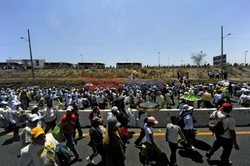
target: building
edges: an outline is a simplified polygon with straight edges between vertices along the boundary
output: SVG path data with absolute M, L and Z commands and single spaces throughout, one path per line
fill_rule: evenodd
M 72 63 L 62 62 L 45 62 L 44 64 L 44 68 L 47 69 L 52 69 L 67 68 L 73 68 L 74 67 Z
M 17 69 L 22 67 L 24 66 L 20 63 L 14 62 L 0 62 L 0 69 Z
M 94 68 L 102 69 L 105 68 L 105 64 L 101 62 L 79 62 L 77 66 L 79 68 L 87 69 Z
M 138 62 L 117 62 L 116 64 L 116 68 L 142 68 L 142 63 Z
M 17 63 L 22 64 L 22 66 L 27 68 L 31 68 L 31 60 L 29 59 L 9 59 L 11 60 L 6 60 L 7 63 Z M 44 68 L 44 66 L 45 60 L 43 59 L 33 59 L 33 67 L 36 68 Z

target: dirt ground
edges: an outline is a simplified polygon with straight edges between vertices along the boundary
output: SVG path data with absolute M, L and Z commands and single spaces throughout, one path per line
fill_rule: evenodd
M 137 78 L 142 79 L 161 79 L 165 82 L 169 82 L 173 80 L 177 80 L 177 71 L 180 71 L 181 75 L 184 75 L 188 73 L 191 83 L 211 82 L 213 83 L 219 81 L 214 79 L 209 79 L 208 74 L 209 71 L 214 72 L 219 72 L 221 68 L 217 67 L 209 66 L 210 67 L 202 68 L 153 68 L 131 69 L 35 69 L 35 79 L 32 79 L 31 70 L 18 69 L 10 69 L 6 70 L 0 69 L 0 87 L 32 86 L 36 85 L 41 86 L 80 86 L 88 81 L 89 78 L 95 78 L 100 80 L 117 79 L 122 79 L 125 81 L 133 75 Z M 234 82 L 250 82 L 250 67 L 244 67 L 240 66 L 236 67 L 229 66 L 225 69 L 228 73 L 228 80 Z

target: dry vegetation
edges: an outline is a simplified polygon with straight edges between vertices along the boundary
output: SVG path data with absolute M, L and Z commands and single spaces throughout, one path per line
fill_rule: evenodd
M 99 79 L 118 78 L 125 78 L 130 77 L 133 73 L 137 78 L 146 79 L 155 79 L 160 78 L 166 81 L 176 80 L 176 74 L 178 70 L 183 74 L 189 73 L 190 80 L 194 82 L 208 82 L 208 71 L 220 71 L 220 68 L 216 67 L 208 67 L 206 68 L 150 68 L 136 69 L 91 69 L 87 70 L 81 69 L 35 69 L 35 78 L 33 81 L 31 78 L 31 70 L 0 70 L 0 85 L 3 86 L 14 85 L 18 84 L 32 85 L 80 85 L 86 82 L 86 78 L 90 77 L 94 77 Z M 227 66 L 226 70 L 228 73 L 228 79 L 234 81 L 250 81 L 250 67 L 244 67 L 240 66 L 236 67 Z

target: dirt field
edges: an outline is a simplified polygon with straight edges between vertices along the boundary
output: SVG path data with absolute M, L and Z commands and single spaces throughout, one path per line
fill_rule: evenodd
M 210 66 L 205 68 L 153 68 L 131 69 L 82 69 L 35 69 L 35 77 L 34 81 L 31 77 L 31 70 L 16 70 L 12 69 L 6 70 L 0 69 L 0 87 L 13 86 L 29 86 L 33 85 L 52 86 L 71 86 L 79 86 L 86 82 L 87 78 L 93 77 L 99 79 L 104 79 L 104 80 L 112 78 L 112 79 L 121 78 L 125 79 L 129 77 L 134 74 L 136 78 L 145 79 L 156 79 L 160 78 L 167 82 L 174 80 L 177 80 L 177 71 L 180 71 L 182 75 L 186 74 L 188 71 L 191 82 L 217 82 L 217 80 L 210 80 L 208 76 L 208 71 L 217 72 L 221 71 L 219 67 L 214 67 Z M 245 67 L 241 66 L 235 67 L 228 66 L 225 68 L 228 73 L 228 80 L 235 82 L 236 81 L 242 82 L 245 81 L 250 81 L 250 67 Z

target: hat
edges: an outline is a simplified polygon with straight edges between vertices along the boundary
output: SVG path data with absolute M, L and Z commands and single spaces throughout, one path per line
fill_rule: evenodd
M 220 110 L 227 113 L 231 112 L 233 107 L 232 104 L 228 103 L 224 103 L 220 108 L 219 110 Z
M 35 120 L 39 120 L 39 118 L 37 114 L 31 114 L 28 116 L 28 120 L 32 122 L 37 121 Z
M 1 104 L 4 105 L 8 105 L 8 102 L 4 101 L 1 101 Z
M 36 105 L 32 106 L 32 107 L 31 111 L 32 110 L 40 108 Z
M 67 111 L 72 112 L 73 108 L 72 106 L 68 106 L 67 109 Z
M 121 125 L 117 120 L 115 117 L 111 117 L 107 119 L 108 126 L 116 127 L 117 128 Z
M 118 113 L 119 113 L 121 112 L 117 109 L 119 108 L 115 106 L 111 108 L 111 112 Z
M 193 109 L 193 107 L 188 105 L 189 104 L 184 104 L 182 108 L 184 112 L 185 111 L 189 111 Z
M 45 133 L 43 129 L 44 128 L 38 127 L 36 127 L 32 129 L 30 133 L 31 133 L 32 138 L 36 138 L 42 134 L 46 134 Z
M 92 119 L 92 123 L 101 123 L 101 118 L 97 117 L 95 117 Z
M 158 120 L 157 122 L 155 118 L 151 116 L 152 117 L 148 117 L 147 120 L 148 123 L 158 124 Z
M 11 101 L 13 105 L 20 105 L 22 103 L 17 99 L 15 99 Z

